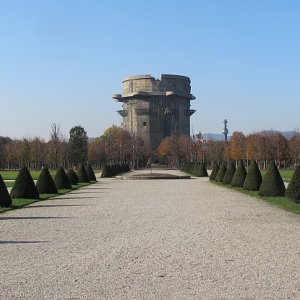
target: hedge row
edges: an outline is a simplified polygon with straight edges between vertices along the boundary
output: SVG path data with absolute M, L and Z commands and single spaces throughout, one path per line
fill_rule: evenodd
M 130 170 L 129 164 L 114 164 L 110 165 L 105 165 L 102 170 L 101 177 L 104 178 L 108 178 L 113 177 L 117 175 L 122 173 L 129 172 Z
M 197 162 L 191 163 L 193 162 L 187 162 L 182 166 L 180 170 L 184 172 L 192 175 L 198 177 L 208 177 L 208 175 L 206 167 L 204 163 L 202 162 Z
M 285 185 L 274 161 L 269 162 L 269 166 L 263 179 L 256 162 L 257 161 L 252 161 L 247 173 L 242 161 L 239 162 L 236 170 L 234 163 L 230 161 L 228 169 L 224 161 L 220 167 L 215 161 L 210 178 L 210 180 L 223 183 L 224 184 L 229 184 L 234 187 L 241 187 L 245 190 L 254 191 L 258 191 L 258 195 L 261 196 L 268 197 L 285 196 L 299 204 L 300 202 L 300 166 L 297 167 L 286 190 Z
M 89 163 L 86 168 L 83 163 L 81 164 L 77 173 L 70 169 L 67 174 L 63 168 L 59 167 L 53 180 L 48 169 L 47 168 L 43 168 L 37 181 L 36 186 L 29 171 L 27 167 L 23 167 L 20 171 L 11 190 L 10 194 L 9 194 L 2 177 L 0 174 L 0 206 L 9 207 L 12 203 L 12 198 L 39 199 L 39 194 L 57 194 L 59 189 L 71 189 L 72 185 L 76 185 L 80 182 L 87 182 L 96 181 L 95 175 Z

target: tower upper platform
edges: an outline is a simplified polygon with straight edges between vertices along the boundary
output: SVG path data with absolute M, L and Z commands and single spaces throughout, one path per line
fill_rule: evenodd
M 159 79 L 156 79 L 149 74 L 145 75 L 131 76 L 127 77 L 122 80 L 122 94 L 115 94 L 111 97 L 122 103 L 125 99 L 131 98 L 153 96 L 177 96 L 185 98 L 188 100 L 193 100 L 197 98 L 191 94 L 190 78 L 185 76 L 165 74 L 162 74 Z

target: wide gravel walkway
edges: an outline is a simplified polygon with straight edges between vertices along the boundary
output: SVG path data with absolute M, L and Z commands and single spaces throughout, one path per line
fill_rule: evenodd
M 300 217 L 271 206 L 263 201 L 214 185 L 205 178 L 186 180 L 136 180 L 128 181 L 104 179 L 97 183 L 69 194 L 0 215 L 0 299 L 300 299 Z M 171 173 L 178 174 L 178 170 Z

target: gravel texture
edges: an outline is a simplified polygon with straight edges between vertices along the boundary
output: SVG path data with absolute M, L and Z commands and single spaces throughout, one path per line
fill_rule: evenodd
M 51 200 L 36 203 L 20 210 L 0 214 L 0 299 L 300 299 L 300 217 L 276 208 L 260 200 L 214 185 L 206 177 L 186 180 L 145 180 L 131 181 L 104 179 L 97 183 Z M 177 170 L 172 174 L 181 174 Z

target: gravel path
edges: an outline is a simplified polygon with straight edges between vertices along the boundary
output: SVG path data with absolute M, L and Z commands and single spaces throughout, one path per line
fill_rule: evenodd
M 98 183 L 54 199 L 34 204 L 25 208 L 0 215 L 0 299 L 7 299 L 278 299 L 300 299 L 300 217 L 274 207 L 262 201 L 212 184 L 205 178 L 186 180 L 136 180 L 130 181 L 103 179 Z M 174 175 L 180 172 L 172 171 Z

